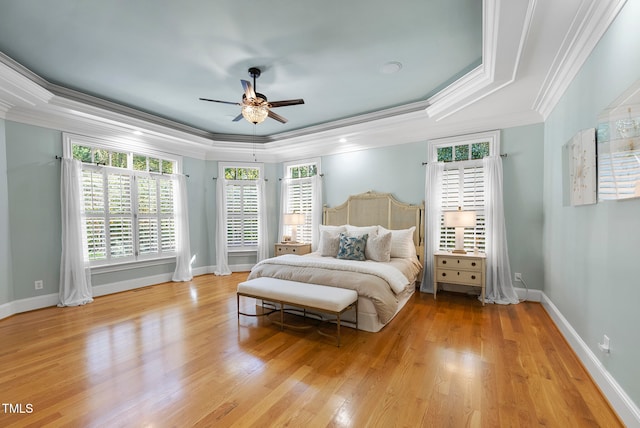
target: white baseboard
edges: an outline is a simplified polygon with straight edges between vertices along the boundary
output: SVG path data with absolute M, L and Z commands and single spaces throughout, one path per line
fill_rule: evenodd
M 92 287 L 94 297 L 97 297 L 121 292 L 153 285 L 171 281 L 173 274 L 171 273 L 166 273 L 152 276 L 106 284 Z
M 526 301 L 541 302 L 542 296 L 543 293 L 539 290 L 533 289 L 529 290 L 522 288 L 515 288 L 516 293 L 520 301 Z
M 622 421 L 628 427 L 640 427 L 640 410 L 606 369 L 601 362 L 564 317 L 550 299 L 545 294 L 541 292 L 541 303 L 580 360 Z
M 92 287 L 93 296 L 97 297 L 130 290 L 172 281 L 172 273 L 157 275 L 117 282 Z M 58 293 L 56 293 L 16 300 L 0 305 L 0 319 L 6 318 L 16 314 L 58 305 Z M 193 276 L 215 273 L 216 266 L 205 266 L 193 269 Z M 230 265 L 231 272 L 241 272 L 250 271 L 254 264 L 243 264 L 241 265 Z
M 59 297 L 58 293 L 56 293 L 15 300 L 0 306 L 0 319 L 6 318 L 15 314 L 43 308 L 57 305 Z

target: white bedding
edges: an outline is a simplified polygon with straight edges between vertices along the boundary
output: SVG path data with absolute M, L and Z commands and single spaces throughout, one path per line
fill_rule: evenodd
M 363 273 L 374 275 L 387 281 L 395 294 L 401 293 L 410 282 L 408 278 L 396 267 L 389 263 L 374 262 L 369 260 L 365 261 L 346 260 L 329 257 L 312 257 L 314 256 L 301 257 L 297 255 L 284 255 L 279 257 L 263 260 L 257 264 L 274 264 L 303 267 L 314 267 L 338 271 L 347 271 Z
M 265 260 L 255 265 L 250 274 L 249 279 L 264 276 L 296 281 L 353 289 L 359 293 L 359 328 L 368 331 L 377 332 L 392 319 L 404 305 L 415 290 L 415 282 L 421 269 L 421 263 L 416 259 L 392 258 L 390 262 L 357 261 L 343 260 L 330 257 L 323 257 L 316 253 L 303 256 L 287 255 Z M 344 313 L 344 321 L 355 319 L 355 314 Z

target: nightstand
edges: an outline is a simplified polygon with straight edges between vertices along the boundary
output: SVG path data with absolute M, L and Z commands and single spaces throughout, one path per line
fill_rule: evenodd
M 302 255 L 307 254 L 311 252 L 311 244 L 301 243 L 275 243 L 275 255 L 277 256 L 287 254 L 291 254 Z
M 481 293 L 482 305 L 485 305 L 485 290 L 486 254 L 480 253 L 454 254 L 450 252 L 444 252 L 440 251 L 434 253 L 434 299 L 436 298 L 438 282 L 476 287 L 481 287 Z

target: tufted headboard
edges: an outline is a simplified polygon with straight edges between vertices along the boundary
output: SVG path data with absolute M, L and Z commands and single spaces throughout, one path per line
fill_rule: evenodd
M 337 225 L 350 224 L 356 226 L 365 226 L 380 225 L 388 229 L 405 229 L 415 226 L 414 241 L 418 258 L 422 260 L 424 249 L 424 201 L 419 205 L 412 205 L 399 202 L 389 193 L 378 193 L 371 191 L 356 195 L 352 195 L 341 205 L 331 208 L 325 206 L 323 210 L 323 225 Z

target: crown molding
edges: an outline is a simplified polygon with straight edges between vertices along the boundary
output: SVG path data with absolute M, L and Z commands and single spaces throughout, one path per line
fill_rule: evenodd
M 428 115 L 438 121 L 446 118 L 514 82 L 522 55 L 531 27 L 534 12 L 537 1 L 531 0 L 524 2 L 502 2 L 498 0 L 484 0 L 483 5 L 483 64 L 432 97 L 428 99 L 429 105 L 426 110 Z
M 531 109 L 539 112 L 545 121 L 546 120 L 599 41 L 625 4 L 627 0 L 590 0 L 582 3 L 571 24 L 548 72 L 539 90 Z

